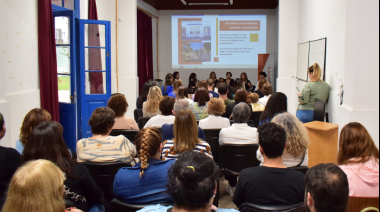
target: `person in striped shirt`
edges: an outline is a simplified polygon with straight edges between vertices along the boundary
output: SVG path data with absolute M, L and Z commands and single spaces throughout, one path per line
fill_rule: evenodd
M 134 161 L 133 159 L 136 155 L 136 147 L 127 138 L 122 135 L 115 137 L 109 135 L 115 122 L 115 114 L 113 110 L 109 108 L 102 107 L 95 109 L 89 121 L 89 126 L 90 124 L 93 136 L 89 138 L 80 139 L 77 143 L 77 148 L 78 162 L 123 162 L 130 163 L 134 166 Z
M 184 152 L 189 151 L 194 151 L 199 152 L 206 155 L 211 158 L 213 158 L 210 146 L 207 142 L 203 141 L 198 138 L 198 128 L 195 116 L 190 109 L 180 111 L 178 115 L 176 114 L 174 126 L 174 140 L 167 140 L 163 143 L 162 160 L 177 159 L 178 155 Z

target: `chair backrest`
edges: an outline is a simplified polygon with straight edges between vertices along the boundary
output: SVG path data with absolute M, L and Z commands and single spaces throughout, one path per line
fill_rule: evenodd
M 309 169 L 309 167 L 305 166 L 300 166 L 296 167 L 289 167 L 289 169 L 290 169 L 301 172 L 302 173 L 305 175 Z
M 150 117 L 141 117 L 140 119 L 139 117 L 138 123 L 139 129 L 143 129 L 146 124 L 150 119 Z
M 349 197 L 349 200 L 346 212 L 359 212 L 364 210 L 368 208 L 375 208 L 379 209 L 379 198 L 371 198 L 353 197 Z M 370 209 L 369 211 L 371 211 Z
M 115 129 L 111 131 L 110 136 L 115 136 L 124 135 L 129 140 L 133 143 L 134 143 L 136 134 L 140 131 L 136 130 L 117 130 Z
M 103 193 L 108 200 L 109 197 L 113 197 L 113 185 L 115 176 L 120 168 L 127 167 L 132 167 L 130 163 L 119 162 L 105 163 L 84 162 L 80 164 L 82 164 L 87 168 L 97 185 L 102 189 Z
M 324 122 L 325 120 L 325 107 L 326 103 L 319 99 L 315 99 L 315 103 L 313 119 L 315 121 L 319 121 Z
M 134 112 L 134 118 L 136 122 L 137 124 L 139 119 L 139 118 L 143 117 L 143 113 L 142 109 L 135 109 Z
M 203 130 L 206 138 L 206 142 L 210 145 L 212 152 L 213 155 L 218 155 L 219 153 L 219 142 L 214 143 L 212 139 L 215 138 L 219 139 L 219 136 L 221 129 L 205 129 Z
M 271 211 L 282 212 L 306 212 L 306 210 L 303 202 L 295 205 L 279 206 L 267 206 L 257 205 L 249 203 L 245 203 L 241 205 L 239 211 L 242 212 L 267 212 Z
M 254 122 L 254 127 L 258 128 L 256 127 L 258 127 L 260 122 L 260 118 L 263 112 L 259 111 L 261 112 L 252 112 L 251 116 L 251 120 Z
M 151 205 L 139 204 L 132 204 L 126 203 L 122 201 L 115 198 L 110 203 L 110 212 L 135 212 L 144 208 Z M 160 205 L 162 205 L 166 206 L 173 205 L 173 204 L 164 203 Z M 153 204 L 156 205 L 158 204 Z
M 220 167 L 223 170 L 227 169 L 231 171 L 239 173 L 243 170 L 247 168 L 260 166 L 260 162 L 257 160 L 256 153 L 260 145 L 256 144 L 250 144 L 248 145 L 224 145 L 220 147 L 219 156 L 220 163 Z

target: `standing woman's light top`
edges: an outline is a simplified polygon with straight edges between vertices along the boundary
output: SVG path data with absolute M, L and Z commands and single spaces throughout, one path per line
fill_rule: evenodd
M 159 104 L 163 97 L 160 88 L 156 86 L 154 86 L 150 88 L 147 100 L 143 105 L 143 117 L 153 117 L 157 115 L 161 114 L 161 112 L 159 109 Z
M 308 69 L 310 82 L 305 85 L 302 91 L 298 93 L 299 106 L 298 107 L 297 116 L 303 123 L 307 123 L 313 121 L 313 117 L 315 104 L 316 99 L 319 99 L 326 103 L 328 101 L 331 88 L 327 83 L 320 79 L 321 77 L 322 71 L 319 65 L 316 63 Z

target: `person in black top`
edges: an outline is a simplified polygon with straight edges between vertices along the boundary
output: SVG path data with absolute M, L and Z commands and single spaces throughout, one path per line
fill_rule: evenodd
M 248 93 L 242 88 L 238 90 L 237 90 L 234 97 L 235 102 L 229 103 L 226 108 L 226 113 L 222 116 L 224 117 L 233 120 L 233 117 L 230 116 L 233 114 L 233 110 L 236 105 L 242 102 L 246 103 L 251 109 L 252 112 L 252 107 L 250 103 L 249 105 L 248 98 Z
M 149 91 L 152 86 L 156 86 L 156 81 L 152 80 L 148 80 L 143 86 L 140 96 L 137 98 L 136 103 L 136 109 L 142 109 L 143 107 L 143 103 L 147 101 L 147 97 L 149 93 Z
M 7 148 L 0 146 L 0 209 L 2 208 L 5 201 L 6 193 L 8 188 L 8 184 L 9 184 L 14 174 L 19 167 L 20 165 L 20 155 L 16 150 L 11 148 Z M 6 132 L 5 121 L 3 116 L 0 112 L 0 140 L 4 137 Z
M 188 87 L 187 90 L 188 94 L 194 94 L 197 89 L 197 81 L 196 74 L 195 76 L 189 79 Z
M 246 73 L 244 72 L 242 73 L 241 74 L 240 79 L 241 79 L 243 86 L 247 91 L 248 92 L 254 92 L 256 87 L 257 86 L 252 85 L 251 81 L 248 78 Z
M 234 86 L 234 79 L 232 79 L 232 73 L 231 72 L 227 72 L 226 75 L 225 83 L 226 83 L 232 87 Z
M 240 177 L 234 194 L 233 201 L 238 207 L 244 203 L 249 203 L 268 206 L 285 205 L 293 205 L 304 202 L 305 187 L 302 173 L 289 169 L 284 166 L 282 157 L 286 143 L 286 133 L 283 127 L 273 123 L 267 123 L 258 127 L 260 151 L 264 158 L 264 162 L 263 166 L 245 169 L 240 173 Z
M 22 161 L 23 162 L 34 160 L 43 159 L 48 160 L 54 163 L 65 173 L 66 179 L 64 183 L 65 193 L 65 198 L 74 202 L 76 208 L 85 211 L 89 211 L 96 208 L 101 211 L 104 211 L 104 206 L 108 206 L 101 190 L 94 181 L 86 167 L 77 162 L 71 158 L 71 155 L 63 139 L 63 128 L 58 122 L 44 122 L 35 128 L 30 135 L 28 142 L 23 152 Z

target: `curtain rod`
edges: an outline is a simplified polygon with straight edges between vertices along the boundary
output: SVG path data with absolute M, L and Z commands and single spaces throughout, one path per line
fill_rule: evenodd
M 137 9 L 138 9 L 143 12 L 147 15 L 152 18 L 153 17 L 157 18 L 158 20 L 158 16 L 156 16 L 147 11 L 142 8 L 138 6 L 137 5 Z

